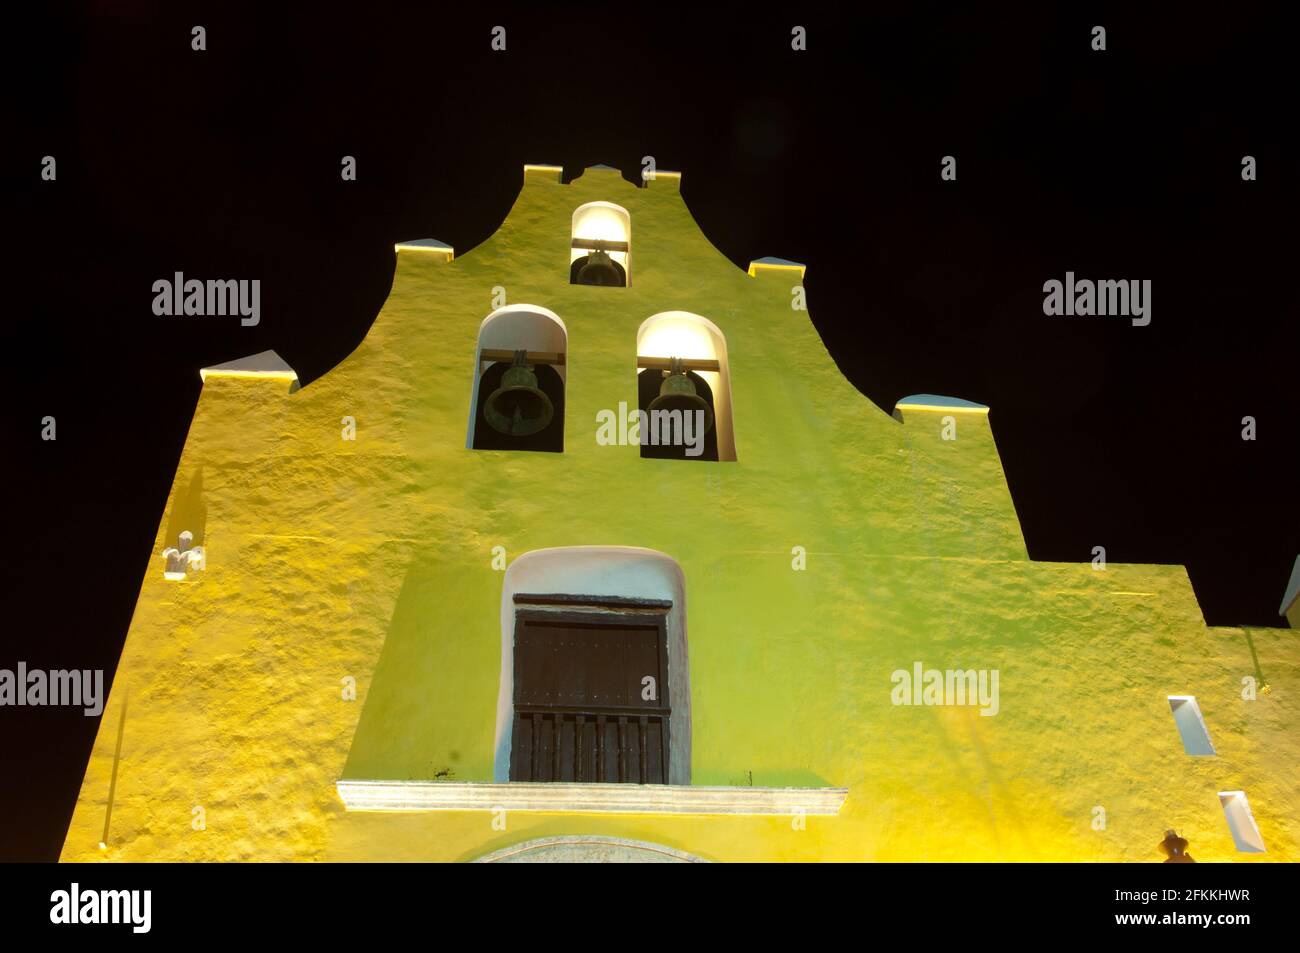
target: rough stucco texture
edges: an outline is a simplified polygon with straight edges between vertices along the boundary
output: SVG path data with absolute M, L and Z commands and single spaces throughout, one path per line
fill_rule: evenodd
M 898 421 L 863 397 L 838 371 L 805 312 L 791 308 L 792 271 L 746 276 L 701 235 L 670 178 L 638 190 L 615 174 L 592 169 L 569 185 L 531 172 L 508 219 L 489 241 L 448 263 L 431 254 L 401 253 L 390 295 L 362 346 L 328 374 L 293 393 L 285 382 L 211 377 L 204 386 L 154 549 L 158 555 L 186 528 L 207 548 L 207 570 L 182 583 L 164 581 L 160 558 L 148 570 L 63 851 L 63 860 L 467 860 L 530 838 L 586 834 L 658 843 L 711 860 L 1156 860 L 1164 830 L 1177 827 L 1198 860 L 1299 860 L 1300 653 L 1293 630 L 1207 629 L 1181 566 L 1041 564 L 1029 561 L 986 414 L 957 413 L 957 440 L 941 439 L 942 411 L 904 411 Z M 787 817 L 512 814 L 498 831 L 489 812 L 347 813 L 333 787 L 337 778 L 491 780 L 500 658 L 501 573 L 491 566 L 494 545 L 513 558 L 537 548 L 599 544 L 647 547 L 673 557 L 686 575 L 695 784 L 848 787 L 848 800 L 838 817 L 808 817 L 802 830 Z M 647 316 L 679 308 L 713 320 L 727 336 L 738 461 L 724 464 L 640 459 L 637 447 L 597 445 L 596 412 L 635 400 L 635 333 Z M 564 454 L 466 450 L 476 334 L 499 284 L 511 302 L 553 309 L 568 326 L 567 411 Z M 604 199 L 624 205 L 632 216 L 632 285 L 622 290 L 568 284 L 569 216 L 580 203 Z M 928 668 L 999 670 L 1000 710 L 892 705 L 890 674 L 920 661 Z M 1216 793 L 1246 790 L 1269 852 L 1236 853 Z M 1197 696 L 1218 755 L 1186 756 L 1166 700 L 1171 693 Z M 122 750 L 107 850 L 99 849 L 122 707 Z M 1270 691 L 1245 701 L 1242 677 L 1263 674 Z M 341 440 L 343 416 L 356 418 L 356 441 Z M 807 549 L 806 570 L 791 569 L 794 546 Z M 344 678 L 356 678 L 357 700 L 342 699 Z

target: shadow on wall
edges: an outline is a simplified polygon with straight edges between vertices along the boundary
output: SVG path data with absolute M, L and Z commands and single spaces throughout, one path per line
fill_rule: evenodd
M 704 786 L 761 787 L 823 788 L 833 786 L 830 781 L 821 775 L 809 770 L 797 768 L 770 768 L 762 767 L 756 770 L 750 769 L 714 772 L 696 779 L 695 783 Z
M 358 695 L 365 700 L 342 775 L 350 779 L 491 781 L 499 654 L 498 612 L 500 575 L 489 573 L 491 585 L 480 592 L 452 581 L 465 578 L 464 567 L 441 562 L 436 554 L 421 554 L 408 568 L 394 607 L 384 644 L 369 684 L 358 684 Z
M 175 547 L 181 533 L 187 531 L 193 534 L 193 546 L 204 546 L 207 510 L 203 497 L 203 470 L 200 466 L 186 489 L 177 495 L 173 503 L 164 538 L 164 546 Z

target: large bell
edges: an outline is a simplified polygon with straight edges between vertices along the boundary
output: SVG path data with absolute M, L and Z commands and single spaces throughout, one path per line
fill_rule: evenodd
M 554 408 L 551 400 L 538 386 L 536 375 L 525 364 L 526 350 L 516 350 L 513 365 L 504 372 L 501 384 L 488 398 L 484 407 L 484 416 L 489 425 L 500 434 L 519 437 L 533 435 L 544 429 L 554 418 Z
M 623 269 L 602 249 L 597 248 L 588 254 L 575 279 L 575 283 L 584 285 L 605 286 L 623 286 L 625 282 Z
M 682 366 L 681 358 L 671 358 L 670 363 L 670 370 L 664 372 L 664 379 L 660 389 L 660 395 L 651 402 L 647 408 L 648 412 L 681 410 L 683 415 L 699 410 L 704 412 L 704 433 L 710 432 L 714 424 L 713 413 L 707 402 L 697 394 L 696 386 Z

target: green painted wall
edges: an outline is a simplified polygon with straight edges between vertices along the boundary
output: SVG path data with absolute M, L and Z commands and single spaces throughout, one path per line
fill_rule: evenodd
M 531 172 L 508 219 L 489 241 L 448 263 L 428 254 L 399 254 L 392 292 L 363 344 L 333 371 L 292 394 L 283 382 L 212 378 L 205 384 L 154 551 L 160 554 L 182 523 L 201 519 L 209 567 L 190 582 L 165 583 L 160 559 L 149 569 L 64 850 L 63 859 L 467 859 L 531 837 L 595 832 L 662 843 L 712 859 L 1154 860 L 1165 828 L 1178 827 L 1199 860 L 1299 860 L 1300 650 L 1290 630 L 1207 629 L 1182 567 L 1030 563 L 986 414 L 957 413 L 957 440 L 941 440 L 942 411 L 905 411 L 900 422 L 859 394 L 840 374 L 805 312 L 791 309 L 791 272 L 744 274 L 701 235 L 670 178 L 639 190 L 614 173 L 591 169 L 570 185 Z M 491 547 L 504 546 L 511 560 L 533 549 L 583 545 L 639 546 L 669 554 L 686 573 L 695 784 L 849 787 L 845 809 L 796 831 L 788 818 L 511 814 L 504 832 L 483 812 L 384 815 L 344 812 L 333 783 L 343 778 L 491 780 L 499 671 L 502 574 L 491 568 Z M 708 317 L 727 335 L 738 459 L 734 464 L 641 460 L 636 446 L 598 446 L 596 412 L 636 402 L 636 332 L 647 316 L 678 308 Z M 564 454 L 465 450 L 477 330 L 499 284 L 510 302 L 552 309 L 568 326 L 567 410 Z M 633 271 L 629 289 L 590 288 L 567 283 L 571 213 L 591 200 L 616 201 L 632 214 Z M 919 661 L 932 668 L 999 669 L 1001 711 L 892 705 L 890 673 Z M 1245 789 L 1269 849 L 1266 855 L 1236 854 L 1215 794 Z M 1165 698 L 1196 694 L 1219 756 L 1185 756 Z M 98 850 L 119 723 L 123 745 L 108 848 Z M 1241 678 L 1261 672 L 1270 690 L 1244 701 Z M 339 439 L 344 415 L 357 419 L 356 442 Z M 791 569 L 793 546 L 807 548 L 807 570 Z M 357 679 L 357 701 L 339 697 L 346 676 Z M 1093 829 L 1095 807 L 1106 808 L 1106 829 Z

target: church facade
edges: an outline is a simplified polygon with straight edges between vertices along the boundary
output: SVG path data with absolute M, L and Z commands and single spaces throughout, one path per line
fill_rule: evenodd
M 706 240 L 680 197 L 680 176 L 662 172 L 640 187 L 599 166 L 565 183 L 558 167 L 528 166 L 516 205 L 492 238 L 464 255 L 433 239 L 399 244 L 391 293 L 363 343 L 333 370 L 306 385 L 272 351 L 203 370 L 204 384 L 62 853 L 62 860 L 1159 861 L 1165 831 L 1176 830 L 1197 860 L 1300 860 L 1300 649 L 1290 629 L 1207 628 L 1182 566 L 1030 561 L 985 407 L 957 398 L 918 394 L 883 412 L 842 377 L 807 315 L 800 264 L 768 258 L 738 270 Z

